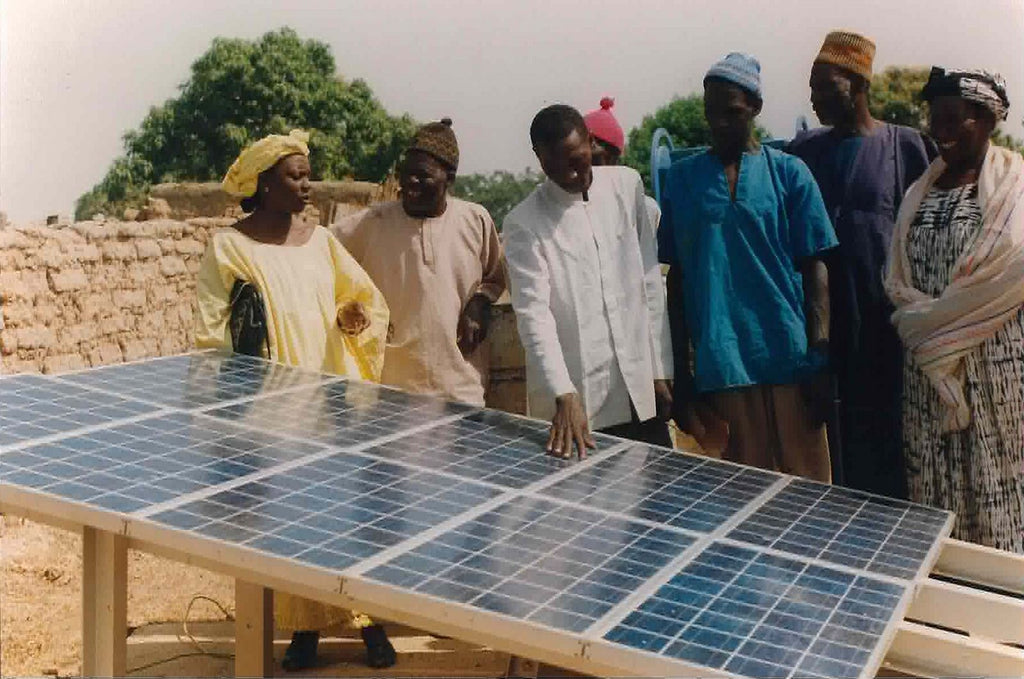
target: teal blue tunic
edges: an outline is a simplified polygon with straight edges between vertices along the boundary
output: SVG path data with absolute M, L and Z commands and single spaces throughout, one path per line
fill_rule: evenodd
M 762 145 L 759 151 L 745 153 L 740 164 L 735 200 L 731 197 L 723 166 L 709 151 L 677 161 L 668 171 L 659 236 L 660 261 L 681 268 L 685 315 L 695 353 L 695 387 L 702 392 L 752 385 L 795 383 L 824 365 L 823 357 L 808 353 L 800 262 L 837 246 L 837 240 L 817 184 L 806 165 L 795 157 Z

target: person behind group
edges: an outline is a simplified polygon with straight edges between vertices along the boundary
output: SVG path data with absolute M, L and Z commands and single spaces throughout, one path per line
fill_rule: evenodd
M 710 68 L 704 79 L 704 108 L 713 141 L 709 150 L 673 163 L 667 176 L 659 243 L 661 261 L 670 265 L 668 310 L 673 319 L 676 423 L 700 441 L 707 430 L 729 428 L 723 457 L 734 462 L 775 469 L 825 482 L 831 480 L 828 447 L 821 413 L 824 357 L 828 342 L 828 274 L 820 257 L 837 242 L 816 182 L 805 164 L 796 157 L 759 144 L 754 133 L 754 120 L 763 106 L 759 62 L 752 56 L 733 52 Z M 694 375 L 690 371 L 690 342 L 694 348 Z
M 670 377 L 672 364 L 662 279 L 656 255 L 654 227 L 646 210 L 642 181 L 634 170 L 623 167 L 592 167 L 591 137 L 581 114 L 569 105 L 555 104 L 540 111 L 531 122 L 530 139 L 547 179 L 508 214 L 504 222 L 503 237 L 510 277 L 513 306 L 526 357 L 529 414 L 552 421 L 547 448 L 552 454 L 565 457 L 594 448 L 592 429 L 664 446 L 672 446 L 667 424 L 671 409 Z
M 806 162 L 816 179 L 840 244 L 825 258 L 829 273 L 831 366 L 836 377 L 840 402 L 839 423 L 844 485 L 897 498 L 906 497 L 900 428 L 902 373 L 902 349 L 889 317 L 893 309 L 881 285 L 897 210 L 908 187 L 919 178 L 937 152 L 933 143 L 915 129 L 877 121 L 868 108 L 875 43 L 856 33 L 837 31 L 828 33 L 810 71 L 811 103 L 823 127 L 799 134 L 786 149 Z
M 893 319 L 905 348 L 903 420 L 904 452 L 911 500 L 955 511 L 954 537 L 1024 554 L 1024 259 L 1024 159 L 1020 154 L 989 143 L 998 121 L 1005 120 L 1009 103 L 1003 78 L 985 71 L 953 70 L 934 67 L 921 95 L 929 104 L 929 128 L 941 154 L 911 188 L 901 206 L 889 259 L 885 287 L 896 308 Z
M 222 348 L 258 354 L 280 363 L 373 381 L 380 379 L 389 310 L 382 296 L 359 265 L 327 230 L 301 217 L 311 191 L 308 134 L 295 129 L 290 135 L 270 135 L 245 148 L 226 174 L 222 188 L 240 199 L 246 216 L 230 227 L 212 233 L 198 273 L 196 343 L 199 348 Z M 275 615 L 278 627 L 295 631 L 282 663 L 286 670 L 301 670 L 315 665 L 320 630 L 345 620 L 361 628 L 370 666 L 381 667 L 395 664 L 395 652 L 382 628 L 364 616 L 279 592 L 275 597 Z
M 592 166 L 619 165 L 625 144 L 625 136 L 623 130 L 613 113 L 614 99 L 610 97 L 605 97 L 601 99 L 599 108 L 591 111 L 584 115 L 584 120 L 591 137 Z M 650 219 L 656 232 L 660 223 L 661 211 L 656 201 L 651 197 L 645 195 L 645 204 L 648 210 Z
M 412 140 L 400 167 L 401 200 L 381 204 L 335 222 L 332 231 L 365 269 L 386 298 L 390 309 L 392 334 L 386 350 L 382 382 L 407 390 L 482 406 L 488 376 L 486 347 L 481 345 L 487 334 L 492 305 L 506 289 L 506 278 L 498 233 L 485 207 L 447 195 L 456 178 L 460 152 L 449 118 L 421 126 Z

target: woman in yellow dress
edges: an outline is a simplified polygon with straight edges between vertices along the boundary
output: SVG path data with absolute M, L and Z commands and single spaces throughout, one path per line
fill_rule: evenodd
M 270 135 L 244 149 L 223 180 L 224 191 L 239 197 L 247 217 L 212 234 L 199 272 L 196 346 L 223 348 L 262 355 L 276 362 L 378 382 L 381 374 L 389 315 L 384 298 L 358 263 L 326 229 L 304 220 L 301 215 L 309 200 L 310 170 L 306 132 L 295 130 L 289 135 Z M 320 630 L 347 620 L 361 630 L 371 667 L 386 667 L 395 663 L 395 652 L 381 626 L 372 623 L 368 617 L 279 592 L 274 600 L 277 627 L 294 631 L 282 665 L 288 670 L 301 670 L 315 665 Z

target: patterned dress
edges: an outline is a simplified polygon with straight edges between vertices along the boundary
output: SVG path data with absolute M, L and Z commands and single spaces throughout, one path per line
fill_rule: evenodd
M 1024 554 L 1024 322 L 1024 309 L 965 358 L 965 395 L 971 408 L 972 422 L 966 430 L 943 435 L 940 426 L 943 408 L 934 386 L 906 354 L 904 365 L 904 447 L 910 499 L 917 502 L 945 508 L 957 513 L 953 537 Z M 920 205 L 907 238 L 907 251 L 914 287 L 930 296 L 938 296 L 946 287 L 959 256 L 972 245 L 980 230 L 981 216 L 976 183 L 949 190 L 933 188 Z

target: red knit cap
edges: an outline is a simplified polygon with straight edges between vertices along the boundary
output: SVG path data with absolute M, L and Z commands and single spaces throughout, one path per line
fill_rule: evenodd
M 594 110 L 586 114 L 584 118 L 587 129 L 597 138 L 615 147 L 621 152 L 624 148 L 625 140 L 623 131 L 611 110 L 614 104 L 614 99 L 610 97 L 603 97 L 600 102 L 600 109 Z

